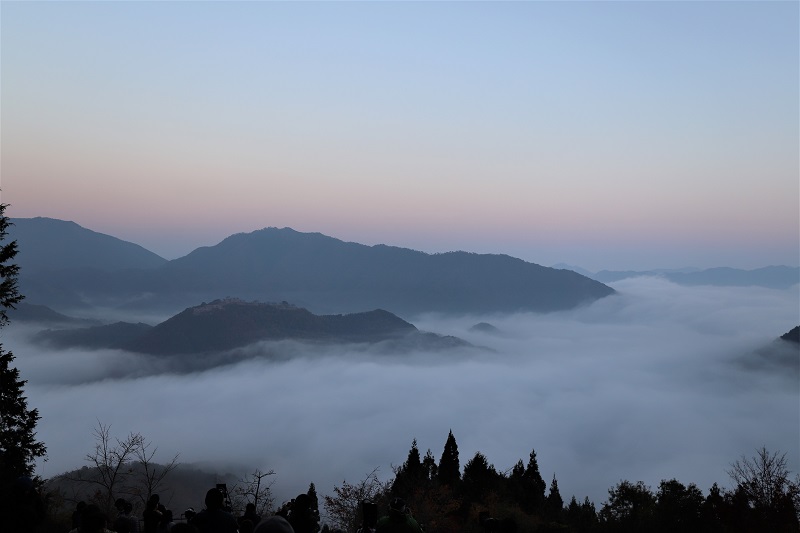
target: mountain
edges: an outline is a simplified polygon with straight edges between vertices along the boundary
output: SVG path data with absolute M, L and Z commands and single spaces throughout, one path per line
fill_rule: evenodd
M 784 289 L 800 283 L 800 268 L 785 266 L 770 266 L 752 270 L 746 270 L 723 267 L 700 270 L 682 270 L 678 271 L 664 270 L 636 271 L 601 271 L 588 277 L 604 283 L 609 283 L 632 277 L 649 276 L 659 276 L 681 285 L 750 286 L 759 286 L 777 289 Z
M 779 338 L 782 340 L 797 344 L 800 344 L 800 326 L 797 326 L 788 332 L 784 334 Z
M 739 361 L 742 365 L 751 370 L 775 372 L 796 385 L 800 379 L 800 342 L 800 326 L 797 326 L 774 340 L 770 343 L 742 356 Z
M 122 306 L 172 311 L 229 295 L 247 300 L 290 301 L 319 313 L 349 313 L 365 309 L 386 309 L 407 315 L 429 312 L 466 313 L 532 311 L 542 312 L 569 309 L 615 293 L 611 288 L 572 271 L 548 268 L 508 256 L 454 252 L 431 254 L 384 245 L 370 246 L 343 241 L 317 233 L 301 233 L 288 228 L 271 228 L 233 235 L 214 246 L 198 248 L 184 257 L 170 261 L 145 254 L 128 253 L 141 247 L 80 228 L 76 224 L 46 219 L 15 219 L 23 231 L 12 236 L 19 240 L 20 256 L 27 251 L 20 275 L 20 290 L 33 302 L 66 311 L 84 306 Z M 45 234 L 51 231 L 58 235 L 59 251 L 68 250 L 64 258 L 47 248 L 56 238 Z M 33 226 L 46 235 L 36 236 L 26 230 Z M 125 248 L 115 264 L 108 258 Z M 73 247 L 82 250 L 81 254 L 72 253 Z M 84 244 L 88 238 L 94 248 Z
M 94 304 L 112 305 L 118 300 L 114 295 L 120 282 L 130 285 L 146 271 L 163 265 L 168 261 L 138 245 L 84 228 L 73 222 L 38 217 L 34 218 L 12 218 L 8 233 L 8 239 L 17 241 L 19 251 L 15 259 L 16 264 L 20 267 L 19 286 L 27 301 L 67 311 L 89 307 Z M 105 295 L 111 301 L 95 302 L 86 301 L 86 288 L 95 296 Z
M 8 232 L 10 240 L 18 240 L 19 252 L 15 259 L 16 264 L 20 266 L 21 273 L 34 273 L 65 269 L 89 268 L 104 271 L 111 271 L 123 269 L 147 269 L 164 265 L 168 261 L 140 246 L 114 237 L 86 229 L 73 222 L 41 217 L 35 218 L 12 218 Z
M 113 348 L 153 355 L 197 354 L 224 351 L 242 347 L 260 341 L 295 340 L 330 343 L 374 343 L 391 341 L 396 349 L 407 347 L 435 349 L 470 345 L 460 339 L 419 332 L 415 326 L 386 311 L 381 310 L 343 315 L 316 315 L 307 310 L 284 302 L 275 304 L 248 302 L 236 299 L 224 299 L 189 308 L 154 327 L 143 324 L 118 323 L 105 326 L 64 330 L 45 330 L 35 336 L 33 340 L 59 347 Z
M 41 342 L 59 348 L 69 348 L 76 347 L 92 349 L 100 349 L 104 348 L 121 349 L 142 336 L 153 327 L 142 323 L 134 324 L 122 322 L 118 322 L 113 324 L 71 329 L 45 330 L 33 336 L 34 341 Z
M 288 228 L 269 228 L 246 234 L 232 235 L 214 247 L 201 248 L 160 268 L 160 291 L 202 294 L 250 294 L 261 300 L 290 300 L 324 312 L 347 312 L 367 308 L 383 308 L 402 313 L 438 312 L 551 311 L 571 308 L 614 293 L 612 289 L 573 272 L 548 268 L 503 255 L 485 255 L 463 252 L 432 254 L 383 245 L 369 246 L 341 241 L 318 233 L 300 233 Z
M 86 326 L 99 325 L 97 321 L 72 317 L 57 312 L 46 306 L 27 303 L 23 302 L 16 304 L 16 308 L 8 310 L 7 313 L 13 323 L 21 322 L 24 323 L 34 323 L 38 325 L 58 325 L 74 327 L 79 326 Z

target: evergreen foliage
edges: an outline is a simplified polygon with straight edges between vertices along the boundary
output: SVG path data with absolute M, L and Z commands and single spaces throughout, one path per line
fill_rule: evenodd
M 46 457 L 46 446 L 36 439 L 36 425 L 40 417 L 37 409 L 29 409 L 23 391 L 26 380 L 21 380 L 18 369 L 13 366 L 14 355 L 0 346 L 0 500 L 3 504 L 16 506 L 15 513 L 5 512 L 0 517 L 0 530 L 11 531 L 19 525 L 12 522 L 24 509 L 33 515 L 29 519 L 35 521 L 43 518 L 43 509 L 36 502 L 40 501 L 35 490 L 39 480 L 33 481 L 35 460 Z M 0 328 L 8 323 L 6 311 L 14 308 L 23 298 L 18 289 L 18 266 L 12 263 L 17 253 L 16 241 L 5 243 L 10 222 L 5 215 L 6 204 L 0 204 Z
M 462 480 L 462 492 L 468 501 L 481 501 L 493 491 L 496 491 L 499 476 L 493 465 L 489 464 L 487 459 L 481 452 L 476 452 L 475 456 L 466 463 Z
M 0 343 L 0 482 L 3 488 L 9 487 L 20 477 L 33 477 L 35 459 L 46 456 L 46 449 L 44 444 L 36 440 L 35 428 L 40 417 L 37 409 L 27 409 L 27 398 L 22 394 L 26 380 L 21 379 L 17 368 L 13 367 L 14 355 L 9 351 L 5 351 Z
M 8 204 L 0 204 L 0 328 L 8 323 L 7 309 L 15 309 L 16 304 L 20 302 L 24 297 L 19 293 L 18 286 L 18 282 L 19 266 L 12 262 L 18 252 L 17 243 L 15 240 L 5 244 L 8 234 L 8 230 L 11 223 L 5 215 L 5 210 Z
M 392 494 L 396 495 L 403 498 L 409 498 L 416 488 L 427 482 L 427 477 L 421 461 L 416 439 L 414 439 L 407 458 L 403 465 L 395 469 L 395 478 L 392 484 Z
M 559 521 L 562 515 L 564 503 L 559 490 L 557 480 L 555 474 L 554 475 L 550 487 L 549 493 L 546 499 L 545 506 L 545 515 L 548 520 L 553 521 Z
M 446 485 L 453 486 L 457 485 L 460 480 L 460 469 L 458 447 L 454 436 L 451 429 L 445 444 L 443 453 L 439 462 L 438 469 L 438 479 L 441 484 Z
M 438 466 L 432 453 L 430 449 L 428 449 L 422 463 L 423 475 L 429 483 L 437 479 L 438 473 Z
M 22 394 L 26 380 L 21 380 L 18 369 L 13 366 L 14 356 L 12 352 L 4 350 L 0 343 L 0 486 L 5 491 L 20 477 L 33 477 L 35 459 L 46 457 L 46 449 L 44 444 L 36 440 L 36 425 L 40 417 L 37 409 L 28 409 L 27 398 Z M 18 291 L 18 266 L 11 263 L 18 252 L 16 241 L 4 243 L 10 223 L 5 214 L 6 204 L 0 204 L 0 328 L 8 323 L 6 311 L 13 308 L 24 298 Z
M 537 460 L 535 450 L 532 449 L 529 456 L 529 460 L 527 466 L 522 474 L 522 490 L 520 494 L 522 499 L 522 507 L 528 512 L 537 512 L 542 510 L 545 502 L 545 497 L 546 483 L 540 474 Z
M 626 532 L 654 531 L 654 512 L 656 504 L 656 499 L 651 490 L 642 482 L 632 483 L 624 479 L 609 491 L 608 501 L 604 504 L 599 514 L 600 522 L 605 525 L 607 530 Z

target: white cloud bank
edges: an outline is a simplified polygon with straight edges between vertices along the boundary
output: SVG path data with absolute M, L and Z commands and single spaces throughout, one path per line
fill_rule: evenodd
M 93 447 L 92 430 L 98 420 L 112 424 L 112 432 L 121 436 L 136 430 L 154 442 L 165 459 L 180 451 L 181 462 L 210 462 L 247 472 L 257 468 L 276 470 L 274 490 L 279 502 L 298 494 L 314 481 L 320 494 L 329 494 L 336 483 L 359 480 L 377 466 L 385 479 L 405 458 L 413 438 L 439 458 L 449 429 L 457 438 L 462 466 L 479 450 L 502 472 L 535 449 L 546 482 L 556 473 L 563 498 L 588 496 L 599 506 L 606 498 L 608 489 L 622 479 L 641 480 L 654 487 L 664 478 L 696 483 L 705 493 L 714 481 L 727 485 L 729 463 L 761 446 L 786 452 L 789 468 L 800 471 L 800 388 L 796 373 L 743 367 L 738 361 L 800 323 L 797 287 L 786 291 L 751 288 L 683 287 L 655 278 L 637 278 L 613 284 L 620 294 L 570 312 L 479 317 L 422 316 L 413 321 L 420 329 L 458 336 L 493 350 L 385 355 L 348 347 L 309 348 L 289 342 L 251 348 L 255 351 L 295 352 L 290 360 L 256 358 L 203 372 L 166 374 L 156 359 L 119 352 L 49 352 L 25 344 L 22 329 L 6 328 L 5 346 L 15 352 L 31 406 L 40 410 L 39 438 L 47 444 L 50 459 L 38 471 L 46 478 L 83 464 L 83 457 Z M 501 330 L 496 336 L 469 332 L 470 326 L 485 320 Z M 207 488 L 198 486 L 198 505 Z

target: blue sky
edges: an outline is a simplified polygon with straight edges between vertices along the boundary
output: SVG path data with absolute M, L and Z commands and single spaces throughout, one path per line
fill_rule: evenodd
M 137 243 L 170 258 L 238 232 L 283 225 L 369 244 L 380 242 L 430 251 L 465 250 L 508 254 L 545 265 L 562 261 L 591 269 L 798 264 L 800 233 L 798 39 L 799 16 L 797 2 L 239 2 L 171 2 L 1 3 L 2 195 L 12 217 L 59 217 Z

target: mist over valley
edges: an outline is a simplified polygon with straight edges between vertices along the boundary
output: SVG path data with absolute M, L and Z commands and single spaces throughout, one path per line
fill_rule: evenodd
M 682 284 L 661 275 L 638 275 L 603 284 L 573 272 L 473 254 L 453 255 L 443 272 L 458 272 L 444 295 L 431 295 L 435 312 L 426 312 L 400 296 L 396 315 L 389 292 L 379 291 L 383 309 L 348 309 L 368 301 L 372 283 L 330 315 L 278 298 L 298 291 L 284 287 L 262 301 L 227 299 L 256 293 L 219 294 L 181 309 L 167 309 L 154 287 L 147 297 L 131 298 L 135 291 L 112 292 L 114 279 L 153 280 L 145 273 L 167 268 L 173 261 L 144 266 L 108 265 L 94 270 L 77 259 L 63 270 L 52 258 L 37 266 L 35 242 L 19 238 L 22 288 L 51 299 L 29 297 L 5 330 L 4 346 L 15 353 L 30 404 L 40 410 L 38 437 L 48 445 L 48 461 L 40 465 L 41 476 L 50 477 L 81 466 L 93 444 L 92 429 L 100 420 L 121 433 L 142 432 L 166 458 L 180 452 L 180 461 L 222 474 L 275 469 L 274 493 L 279 502 L 306 490 L 312 481 L 322 495 L 344 480 L 358 481 L 377 467 L 383 480 L 404 460 L 412 439 L 438 457 L 450 429 L 458 440 L 462 465 L 479 450 L 502 473 L 535 448 L 545 480 L 556 474 L 562 494 L 604 503 L 609 487 L 623 479 L 640 480 L 651 486 L 671 477 L 707 490 L 715 482 L 726 485 L 728 464 L 761 446 L 785 452 L 790 470 L 800 471 L 797 442 L 800 426 L 797 342 L 780 338 L 798 325 L 798 286 Z M 213 285 L 222 279 L 242 280 L 249 263 L 240 257 L 299 257 L 326 257 L 331 250 L 317 253 L 303 236 L 281 230 L 293 243 L 227 251 L 224 273 L 213 277 L 194 262 L 193 272 Z M 540 287 L 540 274 L 569 286 L 566 298 L 545 313 L 525 286 Z M 474 309 L 484 292 L 459 300 L 448 299 L 459 284 L 492 290 L 475 280 L 503 280 L 487 309 Z M 367 261 L 374 250 L 316 235 L 311 241 L 335 251 L 344 245 Z M 324 309 L 334 307 L 332 294 L 347 294 L 354 286 L 344 285 L 316 301 L 311 290 L 302 299 Z M 93 277 L 98 283 L 91 292 L 53 291 L 52 279 L 67 279 L 84 289 Z M 105 249 L 94 244 L 83 257 L 101 260 Z M 194 322 L 197 317 L 213 317 L 212 311 L 229 313 L 218 321 Z M 508 310 L 530 294 L 529 309 Z M 392 256 L 428 260 L 398 248 Z M 204 343 L 174 346 L 181 335 Z M 142 341 L 160 330 L 159 345 Z M 313 272 L 334 271 L 332 260 Z M 213 256 L 213 246 L 192 255 Z

